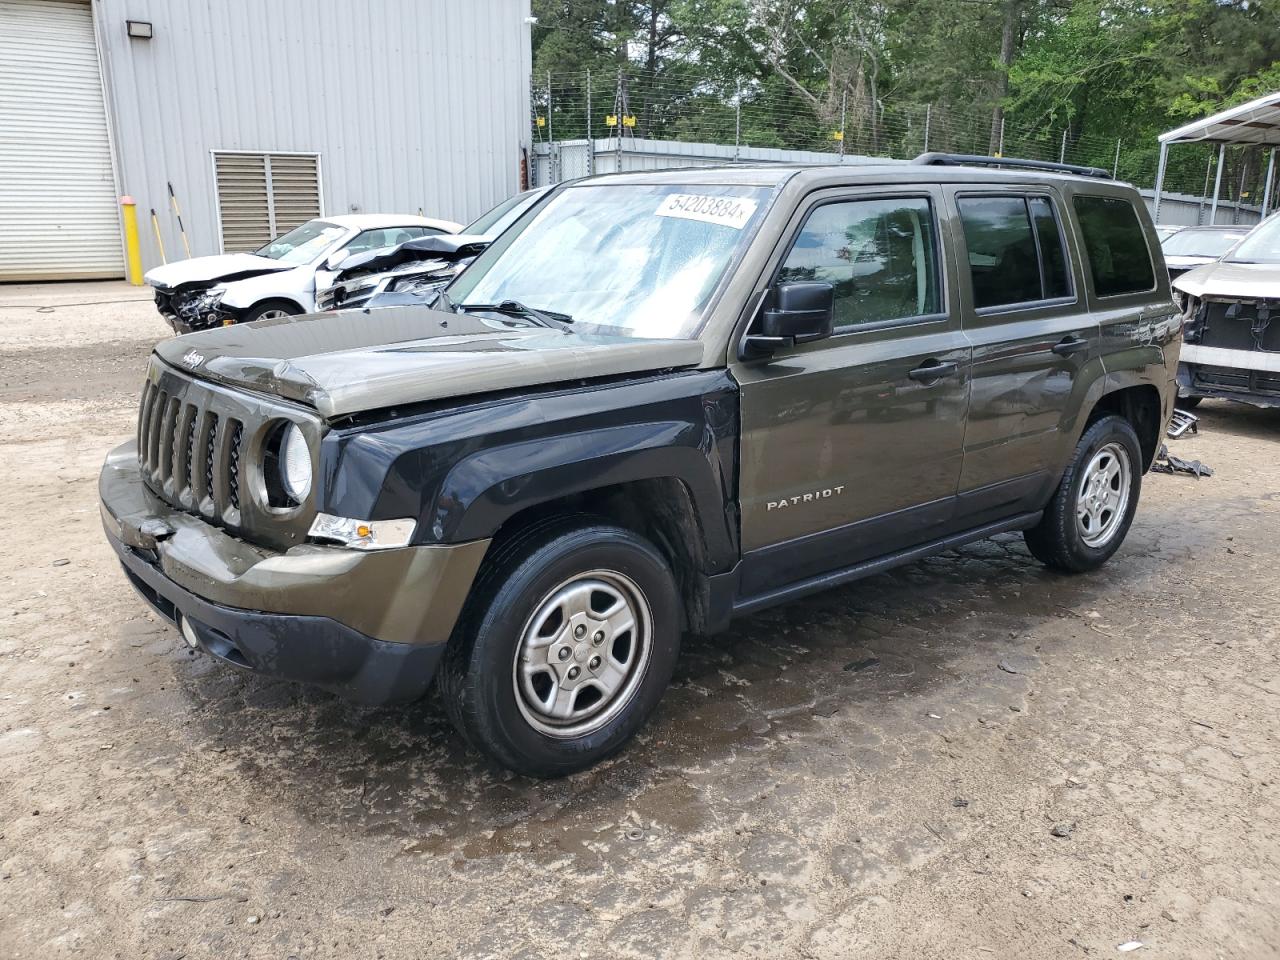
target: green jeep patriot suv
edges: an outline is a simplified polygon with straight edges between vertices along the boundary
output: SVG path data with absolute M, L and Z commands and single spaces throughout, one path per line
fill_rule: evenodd
M 486 249 L 434 304 L 275 319 L 182 336 L 157 345 L 143 388 L 136 438 L 108 454 L 99 485 L 105 529 L 131 583 L 192 645 L 236 667 L 318 684 L 363 703 L 421 698 L 433 679 L 458 730 L 503 765 L 539 777 L 579 771 L 622 748 L 656 706 L 672 674 L 683 633 L 722 630 L 732 619 L 998 532 L 1021 530 L 1034 557 L 1064 572 L 1097 569 L 1123 542 L 1174 401 L 1180 327 L 1154 231 L 1138 193 L 1093 169 L 927 155 L 910 164 L 693 169 L 596 177 L 564 185 Z

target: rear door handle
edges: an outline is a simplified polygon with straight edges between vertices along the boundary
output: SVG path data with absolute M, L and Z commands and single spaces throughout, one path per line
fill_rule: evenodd
M 932 383 L 942 378 L 954 375 L 958 369 L 958 364 L 954 362 L 939 362 L 935 360 L 929 360 L 919 367 L 911 370 L 908 375 L 911 379 L 927 384 Z
M 1088 349 L 1089 345 L 1088 339 L 1076 337 L 1067 337 L 1052 347 L 1052 352 L 1057 355 L 1062 356 L 1068 356 Z

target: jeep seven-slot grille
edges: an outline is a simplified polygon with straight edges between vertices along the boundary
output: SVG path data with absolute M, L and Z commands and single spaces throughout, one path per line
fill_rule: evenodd
M 244 424 L 235 418 L 225 417 L 183 397 L 173 395 L 149 380 L 144 390 L 139 413 L 138 438 L 139 460 L 151 487 L 171 504 L 220 523 L 235 524 L 239 522 L 241 446 L 244 440 Z
M 266 452 L 283 423 L 292 423 L 306 432 L 313 446 L 321 425 L 310 412 L 268 395 L 231 389 L 173 368 L 157 357 L 151 364 L 140 402 L 137 436 L 138 460 L 142 479 L 152 493 L 173 508 L 225 528 L 231 535 L 258 548 L 285 550 L 304 542 L 315 515 L 315 506 L 309 497 L 304 504 L 286 508 L 266 502 L 265 489 L 261 497 L 251 495 L 251 476 L 261 476 Z

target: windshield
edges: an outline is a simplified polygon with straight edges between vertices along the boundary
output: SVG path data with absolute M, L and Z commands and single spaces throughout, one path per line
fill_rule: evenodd
M 499 204 L 460 231 L 465 235 L 496 236 L 500 234 L 535 202 L 542 192 L 534 190 L 518 194 Z
M 1240 244 L 1232 251 L 1231 262 L 1258 262 L 1269 263 L 1280 262 L 1280 216 L 1272 216 L 1252 230 Z
M 336 224 L 320 220 L 312 220 L 274 240 L 262 248 L 256 251 L 256 255 L 295 265 L 307 264 L 315 260 L 334 242 L 347 233 L 346 229 Z
M 541 310 L 569 314 L 575 331 L 652 338 L 694 338 L 713 294 L 732 261 L 741 253 L 764 212 L 768 191 L 764 188 L 711 185 L 601 185 L 570 187 L 551 200 L 524 229 L 497 241 L 449 289 L 450 298 L 460 306 L 514 301 Z
M 1191 230 L 1183 230 L 1165 239 L 1161 245 L 1165 256 L 1189 256 L 1220 257 L 1246 235 L 1245 231 Z

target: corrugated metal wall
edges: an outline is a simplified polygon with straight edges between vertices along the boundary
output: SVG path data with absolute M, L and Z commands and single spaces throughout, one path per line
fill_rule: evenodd
M 94 0 L 122 189 L 137 198 L 146 267 L 160 262 L 149 224 L 149 208 L 156 208 L 170 259 L 181 247 L 165 184 L 172 180 L 195 256 L 219 252 L 212 150 L 320 154 L 324 213 L 419 212 L 465 223 L 517 189 L 521 146 L 529 146 L 530 0 L 222 0 Z M 126 19 L 152 21 L 153 40 L 127 38 Z

